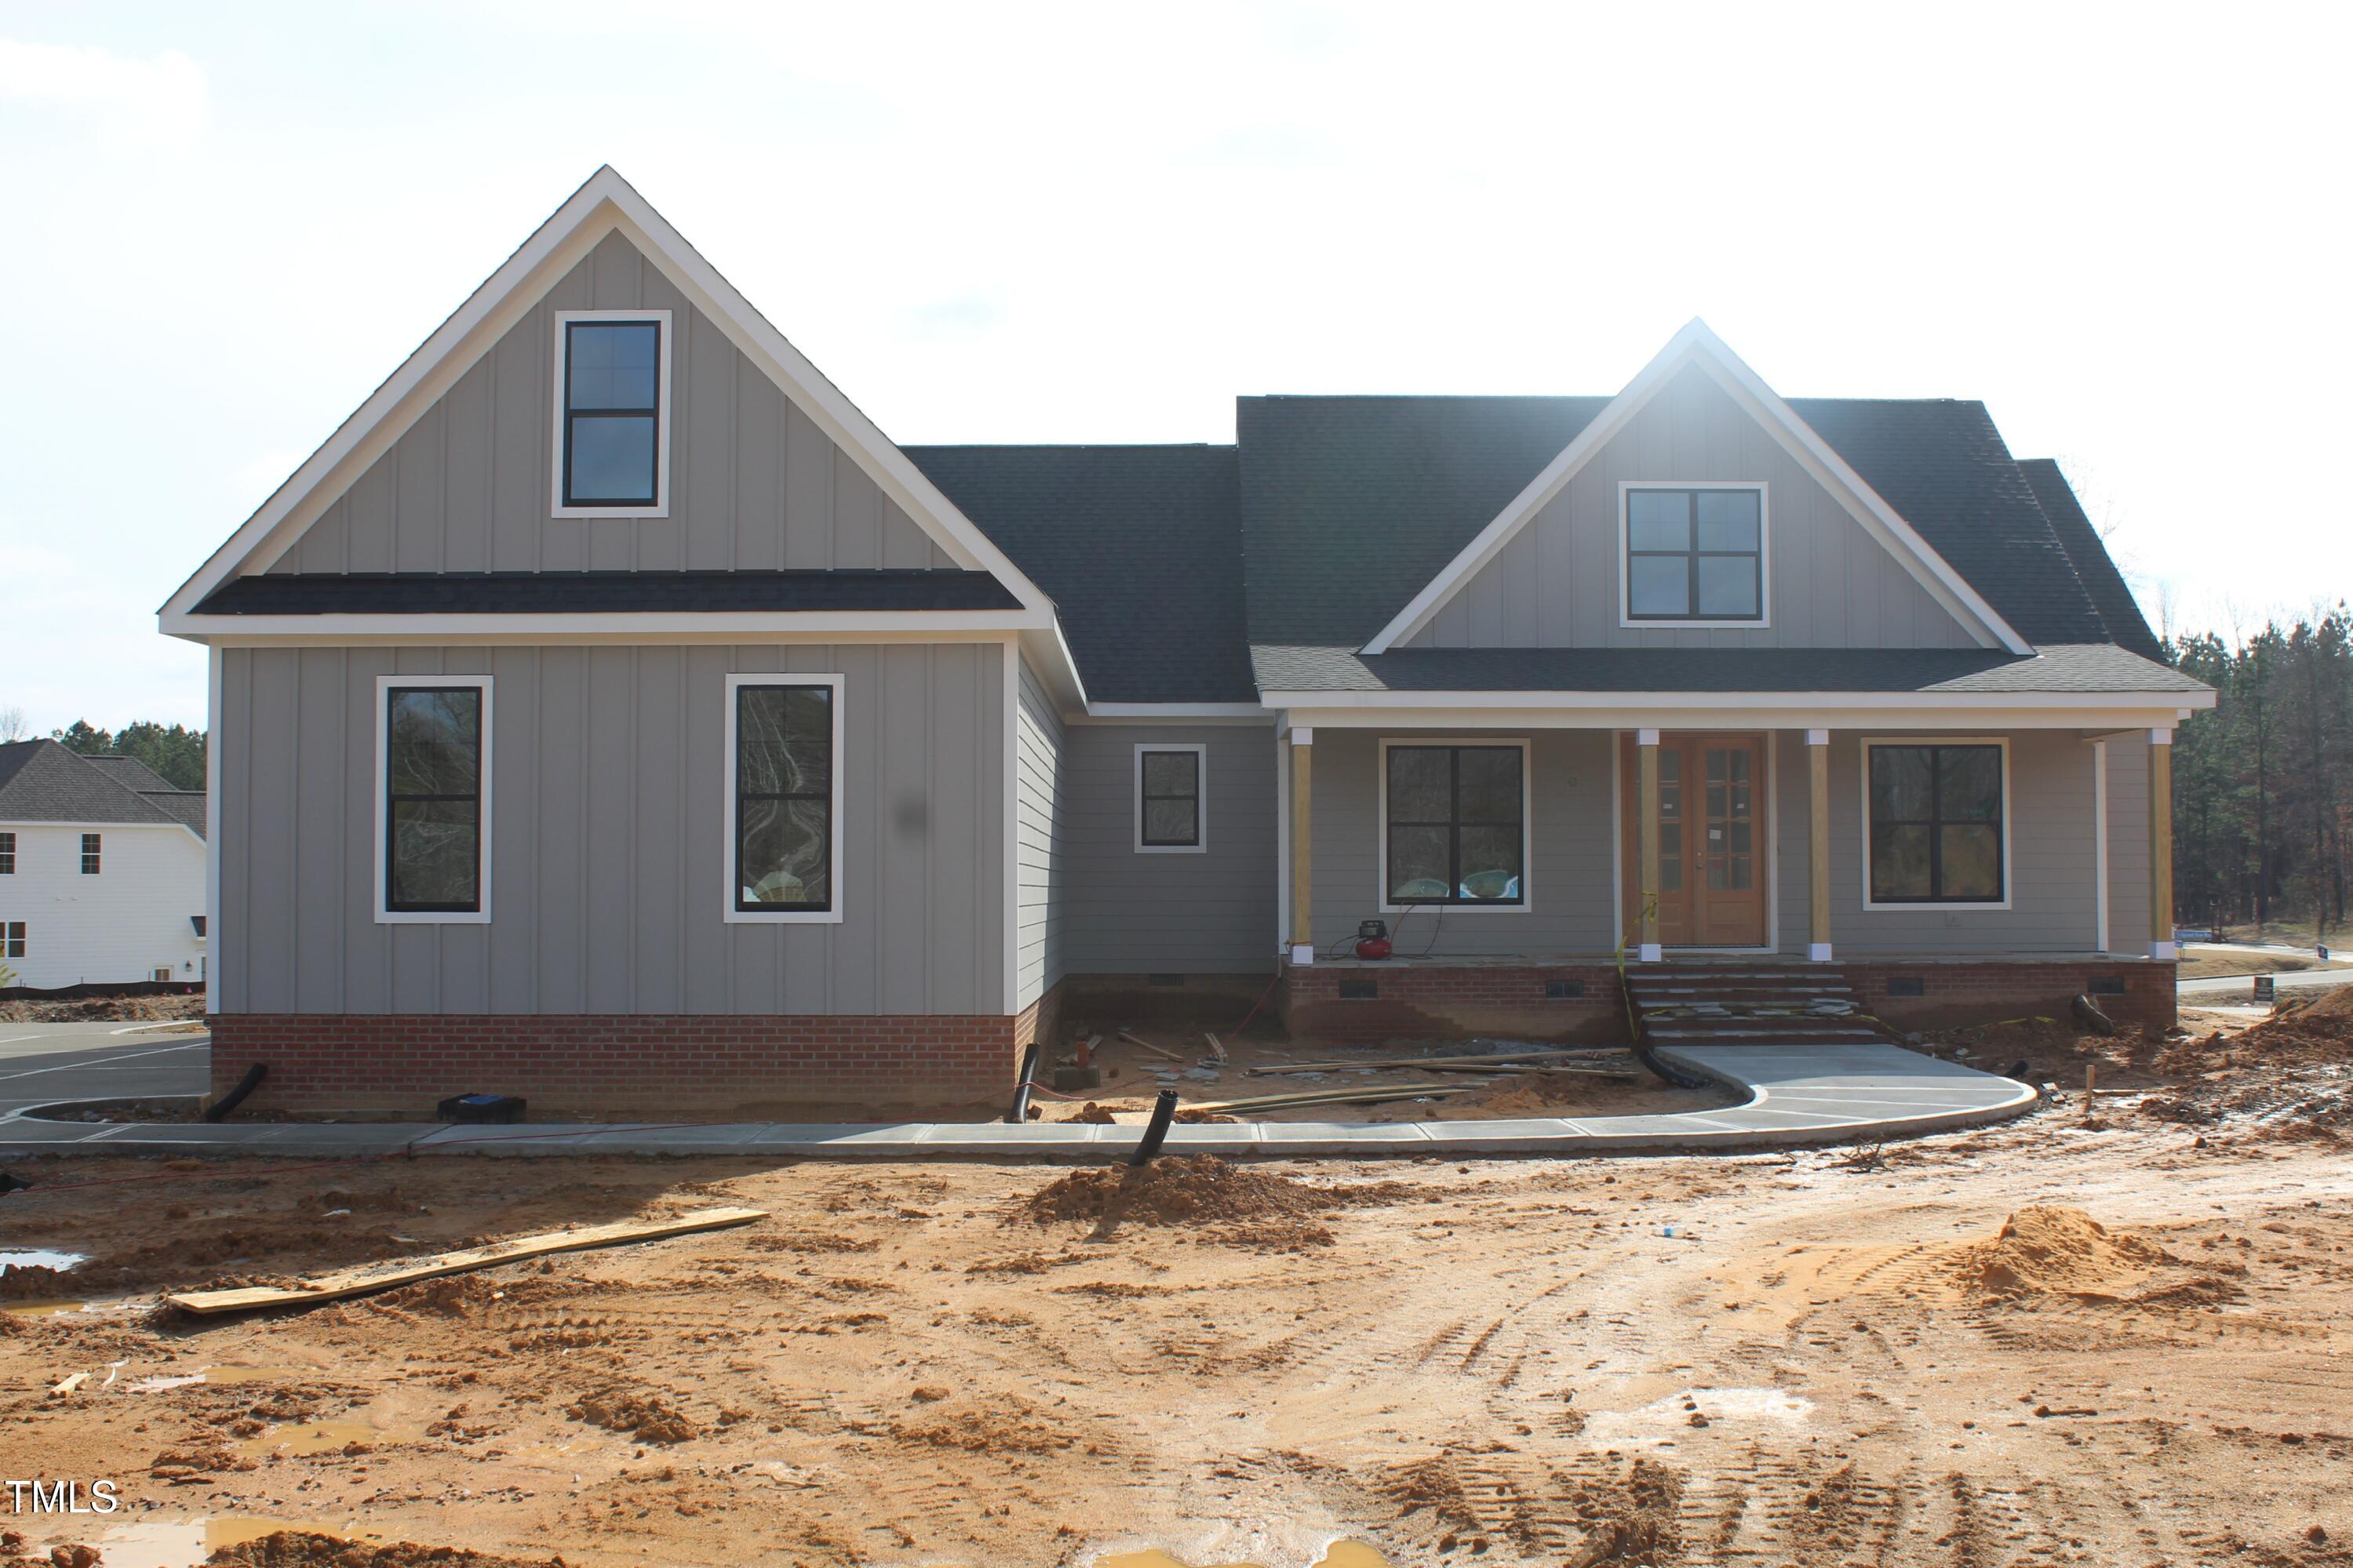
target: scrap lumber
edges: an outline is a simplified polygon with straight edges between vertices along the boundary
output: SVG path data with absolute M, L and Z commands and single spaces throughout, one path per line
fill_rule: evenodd
M 646 1241 L 743 1225 L 766 1217 L 766 1210 L 723 1207 L 697 1211 L 665 1221 L 613 1223 L 527 1236 L 485 1246 L 332 1271 L 286 1288 L 264 1287 L 168 1293 L 164 1303 L 193 1314 L 206 1316 L 277 1307 L 315 1305 L 446 1276 L 556 1253 Z
M 1219 1062 L 1223 1063 L 1229 1060 L 1228 1050 L 1217 1034 L 1205 1032 L 1204 1037 L 1208 1045 L 1212 1057 Z
M 1117 1038 L 1138 1047 L 1172 1061 L 1181 1061 L 1185 1058 L 1179 1054 L 1166 1050 L 1141 1037 L 1131 1031 L 1124 1028 L 1117 1032 Z
M 76 1393 L 93 1373 L 89 1371 L 80 1371 L 69 1374 L 50 1388 L 49 1396 L 53 1398 L 62 1398 Z
M 1442 1057 L 1320 1060 L 1253 1066 L 1245 1070 L 1253 1074 L 1277 1074 L 1361 1068 L 1462 1067 L 1496 1067 L 1542 1063 L 1558 1058 L 1600 1054 L 1593 1047 Z
M 1429 1096 L 1445 1096 L 1474 1092 L 1480 1085 L 1413 1085 L 1366 1086 L 1219 1101 L 1198 1102 L 1182 1108 L 1189 1111 L 1225 1112 L 1294 1108 L 1327 1104 L 1362 1104 Z

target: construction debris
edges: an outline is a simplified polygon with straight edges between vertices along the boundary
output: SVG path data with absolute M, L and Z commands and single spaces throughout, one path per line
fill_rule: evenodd
M 1430 1096 L 1446 1096 L 1476 1092 L 1480 1086 L 1461 1085 L 1416 1084 L 1412 1085 L 1365 1086 L 1219 1101 L 1198 1102 L 1185 1108 L 1193 1111 L 1246 1111 L 1329 1104 L 1360 1104 Z
M 1614 1049 L 1608 1050 L 1559 1048 L 1505 1053 L 1437 1057 L 1318 1060 L 1255 1066 L 1245 1069 L 1255 1076 L 1356 1068 L 1375 1069 L 1414 1068 L 1436 1069 L 1503 1070 L 1552 1062 L 1560 1058 L 1624 1054 Z M 1559 1070 L 1615 1071 L 1599 1067 L 1570 1069 L 1565 1062 Z
M 744 1225 L 766 1217 L 765 1210 L 726 1207 L 698 1211 L 670 1220 L 647 1223 L 621 1222 L 542 1234 L 389 1264 L 366 1265 L 301 1280 L 294 1288 L 259 1287 L 165 1294 L 164 1304 L 201 1317 L 278 1307 L 316 1305 L 437 1278 L 556 1253 L 644 1241 Z
M 1171 1061 L 1181 1061 L 1185 1058 L 1177 1053 L 1169 1051 L 1141 1037 L 1128 1029 L 1123 1028 L 1117 1032 L 1117 1038 L 1138 1047 Z

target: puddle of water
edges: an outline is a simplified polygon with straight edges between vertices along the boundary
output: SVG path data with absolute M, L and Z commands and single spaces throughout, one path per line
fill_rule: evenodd
M 101 1548 L 104 1568 L 200 1568 L 211 1552 L 284 1530 L 313 1531 L 351 1539 L 383 1540 L 377 1532 L 353 1529 L 353 1521 L 338 1525 L 309 1521 L 289 1521 L 238 1515 L 173 1520 L 147 1520 L 106 1530 L 92 1542 Z
M 261 1458 L 276 1453 L 297 1457 L 335 1452 L 354 1442 L 375 1447 L 423 1440 L 422 1431 L 396 1428 L 380 1428 L 358 1420 L 332 1420 L 284 1424 L 237 1444 L 238 1450 L 251 1457 Z
M 1581 1436 L 1589 1447 L 1637 1443 L 1657 1445 L 1678 1437 L 1690 1428 L 1693 1412 L 1686 1405 L 1687 1398 L 1710 1426 L 1725 1422 L 1777 1421 L 1788 1426 L 1800 1425 L 1814 1408 L 1810 1401 L 1777 1388 L 1690 1388 L 1633 1410 L 1595 1412 Z
M 0 1308 L 0 1311 L 23 1316 L 35 1316 L 87 1310 L 94 1305 L 90 1300 L 79 1299 L 58 1299 L 53 1300 L 10 1302 Z
M 153 1375 L 126 1385 L 126 1392 L 136 1394 L 152 1393 L 196 1384 L 232 1384 L 306 1375 L 306 1368 L 237 1364 L 231 1363 L 206 1367 L 193 1373 Z
M 69 1269 L 86 1260 L 88 1255 L 44 1248 L 0 1248 L 0 1270 L 15 1268 L 44 1268 L 60 1270 Z

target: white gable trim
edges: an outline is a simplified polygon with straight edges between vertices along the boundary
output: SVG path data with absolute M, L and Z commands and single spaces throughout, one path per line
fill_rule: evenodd
M 1564 489 L 1572 478 L 1685 366 L 1695 363 L 1732 396 L 1905 567 L 1907 572 L 1982 645 L 2026 655 L 2032 648 L 1887 503 L 1704 323 L 1694 317 L 1627 385 L 1493 520 L 1361 650 L 1379 654 L 1419 633 L 1446 604 Z
M 245 570 L 266 570 L 337 499 L 607 234 L 618 231 L 652 260 L 666 279 L 750 358 L 963 569 L 992 573 L 1029 609 L 1052 610 L 1048 597 L 876 427 L 609 165 L 600 168 L 487 279 L 169 599 L 159 614 L 164 633 L 188 636 L 188 613 L 220 584 Z

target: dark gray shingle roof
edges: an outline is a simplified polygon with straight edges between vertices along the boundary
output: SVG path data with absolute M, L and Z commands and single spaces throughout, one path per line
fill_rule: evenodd
M 1228 702 L 1254 700 L 1243 616 L 1236 448 L 1219 446 L 904 447 L 907 456 L 1055 602 L 1091 700 L 1119 702 Z
M 2147 625 L 2132 593 L 2056 462 L 2047 458 L 2019 459 L 2017 463 L 2115 642 L 2146 658 L 2163 659 L 2163 647 Z
M 83 755 L 83 760 L 117 783 L 142 795 L 161 791 L 171 791 L 174 787 L 142 762 L 132 757 L 109 754 Z
M 0 823 L 169 824 L 178 822 L 202 832 L 202 795 L 197 793 L 195 821 L 118 781 L 108 770 L 50 739 L 0 744 Z M 184 795 L 164 785 L 166 795 Z
M 954 570 L 730 571 L 491 573 L 272 574 L 233 578 L 197 606 L 197 614 L 225 615 L 642 613 L 673 611 L 901 611 L 1014 609 L 1019 603 L 991 574 Z
M 2110 644 L 2046 645 L 2030 658 L 1978 649 L 1412 648 L 1364 657 L 1352 646 L 1254 646 L 1256 679 L 1267 691 L 1697 691 L 2107 693 L 2112 692 L 2198 692 L 2206 689 L 2191 678 Z

